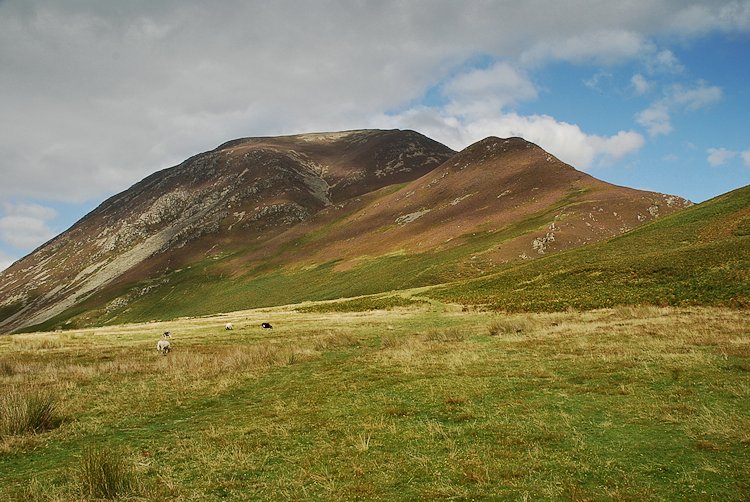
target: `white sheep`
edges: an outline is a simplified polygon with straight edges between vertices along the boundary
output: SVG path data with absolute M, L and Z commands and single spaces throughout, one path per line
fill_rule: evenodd
M 159 340 L 156 345 L 157 351 L 161 352 L 164 356 L 165 355 L 171 351 L 171 344 L 169 340 Z
M 233 330 L 233 324 L 231 323 L 226 323 L 225 328 L 225 330 Z

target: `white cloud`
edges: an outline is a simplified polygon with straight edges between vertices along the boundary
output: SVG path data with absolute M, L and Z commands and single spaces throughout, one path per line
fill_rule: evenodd
M 631 84 L 637 94 L 640 95 L 646 94 L 653 87 L 653 83 L 646 79 L 642 74 L 636 74 L 631 77 Z
M 741 153 L 741 154 L 745 167 L 746 167 L 750 168 L 750 150 L 746 150 Z
M 448 113 L 463 116 L 482 116 L 488 113 L 494 113 L 519 102 L 532 99 L 537 96 L 537 89 L 525 74 L 505 62 L 499 62 L 489 68 L 473 70 L 459 75 L 442 86 L 442 93 L 450 100 L 445 109 Z
M 51 220 L 57 216 L 57 212 L 55 209 L 31 203 L 4 203 L 3 205 L 4 213 L 8 216 L 20 216 L 33 218 L 43 220 Z
M 45 242 L 55 235 L 46 223 L 57 215 L 54 209 L 34 204 L 16 204 L 4 203 L 5 216 L 0 219 L 0 240 L 17 248 L 22 249 L 33 248 Z
M 711 105 L 721 100 L 722 96 L 722 91 L 720 87 L 707 85 L 704 81 L 699 81 L 694 87 L 688 87 L 678 84 L 668 88 L 663 98 L 655 102 L 648 108 L 636 115 L 636 122 L 646 128 L 651 136 L 665 135 L 672 132 L 671 113 L 675 111 L 694 111 Z
M 673 129 L 671 123 L 671 119 L 669 111 L 667 107 L 664 103 L 656 103 L 636 115 L 636 122 L 646 128 L 650 136 L 654 137 L 660 135 L 665 135 L 670 133 Z
M 721 100 L 722 96 L 722 91 L 720 87 L 716 86 L 709 86 L 704 82 L 700 81 L 697 86 L 691 88 L 680 85 L 676 85 L 671 88 L 666 99 L 672 104 L 684 107 L 689 110 L 696 110 L 713 104 Z
M 530 48 L 522 53 L 520 58 L 525 64 L 538 65 L 550 60 L 561 60 L 575 62 L 580 62 L 593 60 L 605 64 L 610 64 L 634 57 L 644 50 L 645 41 L 642 35 L 629 30 L 601 30 L 557 39 L 553 38 L 537 42 Z
M 726 148 L 709 148 L 707 151 L 708 155 L 707 159 L 709 163 L 712 167 L 720 166 L 725 164 L 737 155 L 736 151 L 727 150 Z
M 731 0 L 660 0 L 624 3 L 597 1 L 568 3 L 555 0 L 524 2 L 456 2 L 452 0 L 355 2 L 324 0 L 301 7 L 297 1 L 251 2 L 231 0 L 209 4 L 192 0 L 123 2 L 35 0 L 0 0 L 0 156 L 0 201 L 23 197 L 74 202 L 96 199 L 121 190 L 150 173 L 236 137 L 353 128 L 369 124 L 380 128 L 389 122 L 376 119 L 421 99 L 426 91 L 478 56 L 506 62 L 455 79 L 448 99 L 453 106 L 448 122 L 460 116 L 482 117 L 482 92 L 495 112 L 536 96 L 539 91 L 526 73 L 549 61 L 615 64 L 647 56 L 670 72 L 681 65 L 672 52 L 655 48 L 652 40 L 750 29 L 748 3 Z M 713 100 L 705 88 L 703 96 L 686 97 L 688 107 Z M 539 128 L 544 119 L 530 120 Z M 424 113 L 414 108 L 413 117 Z
M 655 73 L 682 73 L 685 68 L 672 51 L 666 49 L 661 50 L 655 50 L 647 56 L 646 64 L 650 72 Z
M 1 251 L 0 252 L 0 272 L 1 272 L 9 267 L 15 260 Z
M 421 105 L 407 109 L 397 114 L 383 115 L 373 121 L 381 126 L 415 129 L 457 150 L 488 136 L 510 137 L 520 136 L 539 145 L 575 167 L 584 169 L 607 164 L 620 159 L 640 149 L 644 143 L 643 136 L 632 131 L 621 131 L 610 137 L 584 133 L 578 125 L 558 121 L 549 115 L 537 115 L 525 116 L 506 109 L 519 102 L 537 97 L 537 89 L 524 73 L 506 62 L 500 62 L 487 69 L 474 70 L 450 79 L 441 86 L 441 92 L 446 101 L 444 105 L 427 106 Z
M 600 84 L 603 80 L 607 79 L 607 80 L 611 79 L 614 75 L 610 72 L 604 71 L 599 71 L 593 75 L 590 79 L 584 80 L 584 85 L 589 88 L 598 92 L 602 92 Z
M 436 109 L 419 107 L 389 118 L 389 126 L 412 128 L 423 131 L 429 136 L 455 149 L 461 149 L 466 145 L 480 140 L 488 136 L 508 137 L 519 136 L 535 143 L 564 161 L 580 169 L 587 169 L 617 161 L 639 150 L 644 145 L 644 138 L 638 133 L 631 131 L 621 131 L 611 137 L 585 133 L 577 125 L 559 121 L 547 115 L 522 116 L 516 113 L 506 113 L 465 121 L 458 117 L 445 114 Z
M 689 35 L 700 35 L 716 30 L 727 32 L 746 31 L 750 28 L 750 3 L 746 1 L 730 1 L 718 3 L 720 2 L 689 5 L 681 9 L 677 9 L 669 19 L 669 27 L 674 31 L 684 36 Z

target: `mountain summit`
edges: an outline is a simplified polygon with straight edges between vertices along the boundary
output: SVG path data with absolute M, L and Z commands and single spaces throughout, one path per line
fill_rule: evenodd
M 622 233 L 652 219 L 690 204 L 678 197 L 613 186 L 580 172 L 522 138 L 487 138 L 458 153 L 414 131 L 359 130 L 355 131 L 237 139 L 154 174 L 106 201 L 70 228 L 0 274 L 0 331 L 39 325 L 54 327 L 159 317 L 172 314 L 185 315 L 382 291 L 402 286 L 432 284 L 487 272 L 510 262 L 529 259 Z M 167 302 L 171 309 L 158 312 L 152 307 Z

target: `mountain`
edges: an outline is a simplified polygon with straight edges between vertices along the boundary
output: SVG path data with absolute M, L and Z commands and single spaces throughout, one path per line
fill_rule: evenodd
M 582 173 L 521 138 L 487 138 L 458 153 L 414 131 L 361 130 L 267 138 L 248 138 L 232 141 L 152 175 L 105 202 L 65 232 L 0 274 L 0 329 L 7 331 L 30 326 L 56 327 L 201 314 L 296 301 L 339 297 L 457 280 L 493 272 L 515 263 L 608 238 L 690 204 L 678 197 L 613 186 Z

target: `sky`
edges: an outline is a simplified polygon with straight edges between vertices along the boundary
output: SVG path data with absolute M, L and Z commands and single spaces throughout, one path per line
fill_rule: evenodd
M 414 129 L 459 151 L 486 136 L 523 136 L 577 168 L 611 183 L 679 195 L 697 203 L 750 183 L 750 0 L 566 0 L 487 1 L 423 0 L 196 1 L 192 0 L 0 0 L 0 271 L 66 229 L 105 200 L 148 175 L 234 138 L 369 128 Z

